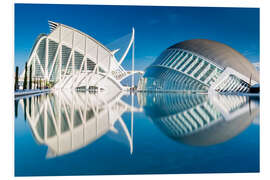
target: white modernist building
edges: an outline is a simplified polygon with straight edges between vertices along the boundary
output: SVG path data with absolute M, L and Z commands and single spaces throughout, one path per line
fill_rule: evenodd
M 92 37 L 80 31 L 68 26 L 55 22 L 49 21 L 49 25 L 51 31 L 49 35 L 43 34 L 39 35 L 34 45 L 27 64 L 29 68 L 32 64 L 32 77 L 35 79 L 40 79 L 48 81 L 54 84 L 53 88 L 58 89 L 72 89 L 79 88 L 92 89 L 90 88 L 99 89 L 122 90 L 126 88 L 121 83 L 121 81 L 132 74 L 132 71 L 125 71 L 121 65 L 133 44 L 133 51 L 134 49 L 134 28 L 132 29 L 132 33 L 130 41 L 123 55 L 119 61 L 115 58 L 115 54 L 118 50 L 111 50 L 109 49 Z M 24 77 L 25 72 L 24 70 L 20 78 Z

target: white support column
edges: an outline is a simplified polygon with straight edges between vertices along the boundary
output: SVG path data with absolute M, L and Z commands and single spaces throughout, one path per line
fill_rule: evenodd
M 241 91 L 245 88 L 244 83 L 241 83 L 241 88 L 240 86 L 239 92 L 243 92 Z
M 134 88 L 134 61 L 135 45 L 135 31 L 133 31 L 134 33 L 133 45 L 132 50 L 132 88 Z M 132 102 L 131 106 L 132 105 L 131 120 L 131 136 L 132 146 L 133 144 L 133 128 L 134 114 L 133 115 L 134 111 L 133 113 L 134 103 L 134 92 L 132 92 Z M 129 152 L 131 153 L 133 152 L 133 148 L 132 151 Z
M 179 65 L 187 58 L 188 54 L 187 52 L 185 56 L 182 56 L 181 60 L 175 65 L 176 70 L 177 69 L 182 68 L 180 67 L 178 68 Z M 183 53 L 184 53 L 184 52 L 183 51 Z M 183 65 L 182 64 L 182 66 L 183 66 Z
M 240 83 L 236 80 L 234 80 L 234 84 L 233 85 L 230 89 L 231 92 L 234 92 L 238 86 L 239 84 Z
M 35 59 L 32 64 L 33 64 L 33 68 L 32 66 L 33 70 L 33 74 L 34 84 L 33 89 L 36 89 L 36 59 Z
M 97 46 L 97 51 L 96 60 L 97 64 L 96 62 L 97 72 L 97 77 L 99 74 L 99 58 L 98 60 L 99 56 L 98 57 L 99 50 L 98 52 L 99 46 Z M 99 86 L 97 90 L 98 90 L 99 93 Z
M 194 56 L 190 56 L 186 61 L 181 67 L 179 70 L 182 71 L 187 64 L 191 61 L 192 61 L 193 57 Z
M 204 81 L 206 83 L 213 77 L 215 76 L 217 72 L 217 68 L 214 68 L 216 69 L 212 71 L 209 75 Z
M 245 84 L 244 87 L 243 92 L 247 92 L 249 89 L 249 88 L 247 84 Z
M 172 50 L 168 50 L 169 49 L 165 50 L 166 52 L 166 53 L 162 58 L 159 63 L 159 65 L 163 65 L 161 64 L 164 63 L 165 59 L 166 59 L 172 54 L 169 54 L 173 51 Z
M 86 53 L 87 49 L 87 45 L 86 36 L 85 38 L 85 43 L 84 52 L 84 56 L 86 56 L 87 52 Z M 87 70 L 87 57 L 84 64 L 84 71 L 86 74 Z
M 65 70 L 64 75 L 65 76 L 67 72 L 69 65 L 72 60 L 71 61 L 73 54 L 73 50 L 71 50 L 68 60 Z
M 230 83 L 231 84 L 227 87 L 227 91 L 229 91 L 230 92 L 232 88 L 235 84 L 235 82 L 233 78 L 231 78 Z
M 210 70 L 211 65 L 209 63 L 199 75 L 196 79 L 198 79 L 199 80 L 204 74 L 205 76 L 205 73 L 209 70 Z
M 243 85 L 243 86 L 240 91 L 241 92 L 245 92 L 247 90 L 246 86 Z
M 229 75 L 225 75 L 224 74 L 223 79 L 219 80 L 221 81 L 212 88 L 216 89 L 218 86 L 221 91 L 225 86 L 226 86 L 228 81 L 230 80 Z
M 177 55 L 178 57 L 179 51 L 180 50 L 175 50 L 175 54 L 171 57 L 163 64 L 164 66 L 169 64 Z
M 119 67 L 125 58 L 131 46 L 134 41 L 135 35 L 135 31 L 133 27 L 132 30 L 132 34 L 131 39 L 127 48 L 123 55 L 118 63 L 119 65 Z
M 58 47 L 53 60 L 53 65 L 52 63 L 51 69 L 48 75 L 48 80 L 49 80 L 53 71 L 57 58 L 58 55 L 60 50 L 60 42 L 58 46 Z
M 85 39 L 85 43 L 84 50 L 84 54 L 82 62 L 80 68 L 79 72 L 80 74 L 82 70 L 84 65 L 86 64 L 86 58 L 87 60 L 86 55 L 86 36 Z
M 231 85 L 231 78 L 229 77 L 226 84 L 225 85 L 222 89 L 223 93 L 225 91 L 228 91 L 228 89 Z
M 60 71 L 59 74 L 60 72 L 59 77 L 60 81 L 62 78 L 62 34 L 61 30 L 62 32 L 61 23 L 59 26 L 59 41 L 60 49 L 59 64 L 59 70 Z
M 48 49 L 49 45 L 49 41 L 47 37 L 46 40 L 46 44 L 45 48 L 46 46 L 45 51 L 45 80 L 48 80 L 48 56 L 49 50 Z
M 72 33 L 72 52 L 73 50 L 72 57 L 72 75 L 74 75 L 75 71 L 75 64 L 74 53 L 75 55 L 74 50 L 74 30 Z
M 233 91 L 236 92 L 240 92 L 238 90 L 240 89 L 241 83 L 238 83 L 237 86 L 234 87 Z
M 132 48 L 132 88 L 134 88 L 134 60 L 135 46 L 135 30 L 134 32 L 134 36 Z
M 161 65 L 165 65 L 170 58 L 176 53 L 176 50 L 172 50 L 169 54 L 169 56 L 167 56 L 165 60 L 161 63 Z
M 177 57 L 171 65 L 170 67 L 172 68 L 176 67 L 175 66 L 178 62 L 178 61 L 182 56 L 184 52 L 180 50 L 178 57 Z
M 98 52 L 99 46 L 97 46 L 97 50 L 96 59 L 96 65 L 97 69 L 95 70 L 97 70 L 97 74 L 99 74 L 99 58 L 98 60 L 99 56 L 98 57 L 99 50 Z
M 194 77 L 194 74 L 203 66 L 204 62 L 203 59 L 193 71 L 190 75 L 190 76 Z
M 197 59 L 194 59 L 192 63 L 190 65 L 185 71 L 185 72 L 189 72 L 189 71 L 198 61 L 198 57 L 195 58 Z M 192 60 L 193 58 L 195 56 L 192 56 Z
M 80 66 L 79 72 L 77 76 L 73 82 L 73 86 L 72 84 L 73 88 L 79 87 L 78 86 L 79 83 L 81 76 L 82 78 L 81 74 L 83 67 L 85 64 L 87 58 L 86 57 L 86 36 L 84 37 L 85 41 L 84 50 L 83 59 Z
M 41 72 L 45 78 L 45 72 L 42 66 L 38 56 L 39 55 L 35 54 L 36 58 L 36 59 L 38 62 L 40 66 Z
M 235 91 L 235 92 L 239 89 L 241 84 L 238 82 L 236 86 L 231 90 L 234 91 Z

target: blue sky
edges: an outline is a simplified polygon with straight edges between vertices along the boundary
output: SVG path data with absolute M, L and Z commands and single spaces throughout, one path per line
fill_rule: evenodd
M 191 7 L 168 7 L 146 6 L 108 6 L 101 5 L 97 6 L 93 5 L 60 5 L 38 4 L 15 4 L 15 65 L 22 69 L 29 56 L 31 50 L 37 36 L 41 33 L 49 34 L 48 20 L 50 20 L 71 26 L 93 37 L 105 45 L 110 43 L 130 33 L 133 27 L 135 27 L 135 69 L 143 69 L 153 62 L 156 57 L 165 49 L 174 44 L 185 40 L 200 38 L 214 40 L 228 45 L 237 50 L 252 62 L 259 62 L 259 8 L 225 8 Z M 130 54 L 123 66 L 130 70 Z

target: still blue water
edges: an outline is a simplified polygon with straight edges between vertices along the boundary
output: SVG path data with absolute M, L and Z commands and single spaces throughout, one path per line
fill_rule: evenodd
M 245 96 L 230 96 L 220 95 L 214 96 L 202 95 L 143 93 L 138 93 L 133 96 L 129 94 L 118 94 L 113 97 L 106 95 L 97 95 L 83 92 L 79 93 L 71 92 L 59 92 L 16 100 L 15 105 L 16 116 L 15 121 L 15 176 L 49 176 L 64 175 L 133 174 L 204 173 L 245 172 L 259 172 L 259 100 Z

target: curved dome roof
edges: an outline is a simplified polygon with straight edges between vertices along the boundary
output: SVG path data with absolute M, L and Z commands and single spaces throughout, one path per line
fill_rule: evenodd
M 240 73 L 248 77 L 252 75 L 252 79 L 258 82 L 259 82 L 259 74 L 256 70 L 254 66 L 242 55 L 238 52 L 232 48 L 224 44 L 215 41 L 204 39 L 195 39 L 191 40 L 187 40 L 176 44 L 168 48 L 168 49 L 175 48 L 179 48 L 193 52 L 198 54 L 212 61 L 216 64 L 224 68 L 229 67 L 233 68 L 234 69 Z

